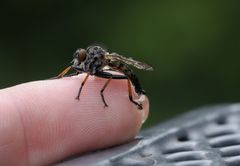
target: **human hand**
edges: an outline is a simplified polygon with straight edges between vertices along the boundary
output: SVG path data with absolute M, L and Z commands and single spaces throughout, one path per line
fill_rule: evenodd
M 132 139 L 138 132 L 141 127 L 143 121 L 147 119 L 149 108 L 148 100 L 145 96 L 143 103 L 143 110 L 138 110 L 138 108 L 128 100 L 127 84 L 125 80 L 112 80 L 104 92 L 104 95 L 109 107 L 104 108 L 100 95 L 100 90 L 105 82 L 105 79 L 93 77 L 89 78 L 83 89 L 80 97 L 80 101 L 75 100 L 76 93 L 84 77 L 84 73 L 78 76 L 54 80 L 39 81 L 27 83 L 0 90 L 0 165 L 9 166 L 24 166 L 47 165 L 55 162 L 77 153 L 82 153 L 123 143 Z

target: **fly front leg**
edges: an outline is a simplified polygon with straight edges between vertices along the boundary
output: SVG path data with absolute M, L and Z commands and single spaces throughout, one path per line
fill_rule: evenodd
M 88 73 L 81 84 L 80 88 L 79 89 L 78 94 L 75 99 L 80 100 L 80 96 L 82 89 L 90 74 Z
M 70 66 L 68 67 L 61 72 L 58 76 L 51 78 L 54 79 L 58 79 L 64 77 L 70 70 L 71 68 L 72 70 L 72 66 Z
M 79 74 L 81 74 L 81 72 L 77 71 L 76 72 L 64 75 L 63 77 L 70 77 L 75 76 Z

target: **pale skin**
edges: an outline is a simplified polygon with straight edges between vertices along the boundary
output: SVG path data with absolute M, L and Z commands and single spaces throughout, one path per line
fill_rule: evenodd
M 74 154 L 87 152 L 123 143 L 128 141 L 134 138 L 140 130 L 143 121 L 147 118 L 149 109 L 149 103 L 147 97 L 142 97 L 143 110 L 139 110 L 134 104 L 129 101 L 128 94 L 127 80 L 112 80 L 104 92 L 105 98 L 109 106 L 105 109 L 100 96 L 100 91 L 106 80 L 106 79 L 90 76 L 83 89 L 79 101 L 75 99 L 77 92 L 82 81 L 86 75 L 81 73 L 81 75 L 67 78 L 51 80 L 31 82 L 0 90 L 0 165 L 21 166 L 29 166 L 48 165 L 54 163 Z M 135 93 L 134 98 L 139 98 Z

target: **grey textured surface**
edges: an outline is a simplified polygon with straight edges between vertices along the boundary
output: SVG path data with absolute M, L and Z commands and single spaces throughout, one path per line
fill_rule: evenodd
M 201 108 L 190 112 L 180 117 L 158 125 L 141 133 L 143 137 L 135 140 L 127 144 L 96 152 L 79 156 L 72 157 L 72 158 L 57 164 L 57 166 L 86 166 L 90 165 L 99 166 L 108 166 L 117 165 L 122 166 L 126 165 L 135 166 L 147 166 L 151 165 L 172 166 L 240 166 L 240 104 L 227 104 Z

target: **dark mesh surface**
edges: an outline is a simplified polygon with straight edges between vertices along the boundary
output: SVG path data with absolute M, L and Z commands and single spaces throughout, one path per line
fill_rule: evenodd
M 143 137 L 142 139 L 138 139 L 128 144 L 97 152 L 79 157 L 73 158 L 67 161 L 58 164 L 58 166 L 93 165 L 118 165 L 145 166 L 152 165 L 175 166 L 240 166 L 240 104 L 232 104 L 230 105 L 225 105 L 210 107 L 206 107 L 189 113 L 181 117 L 159 125 L 151 129 L 142 132 Z

